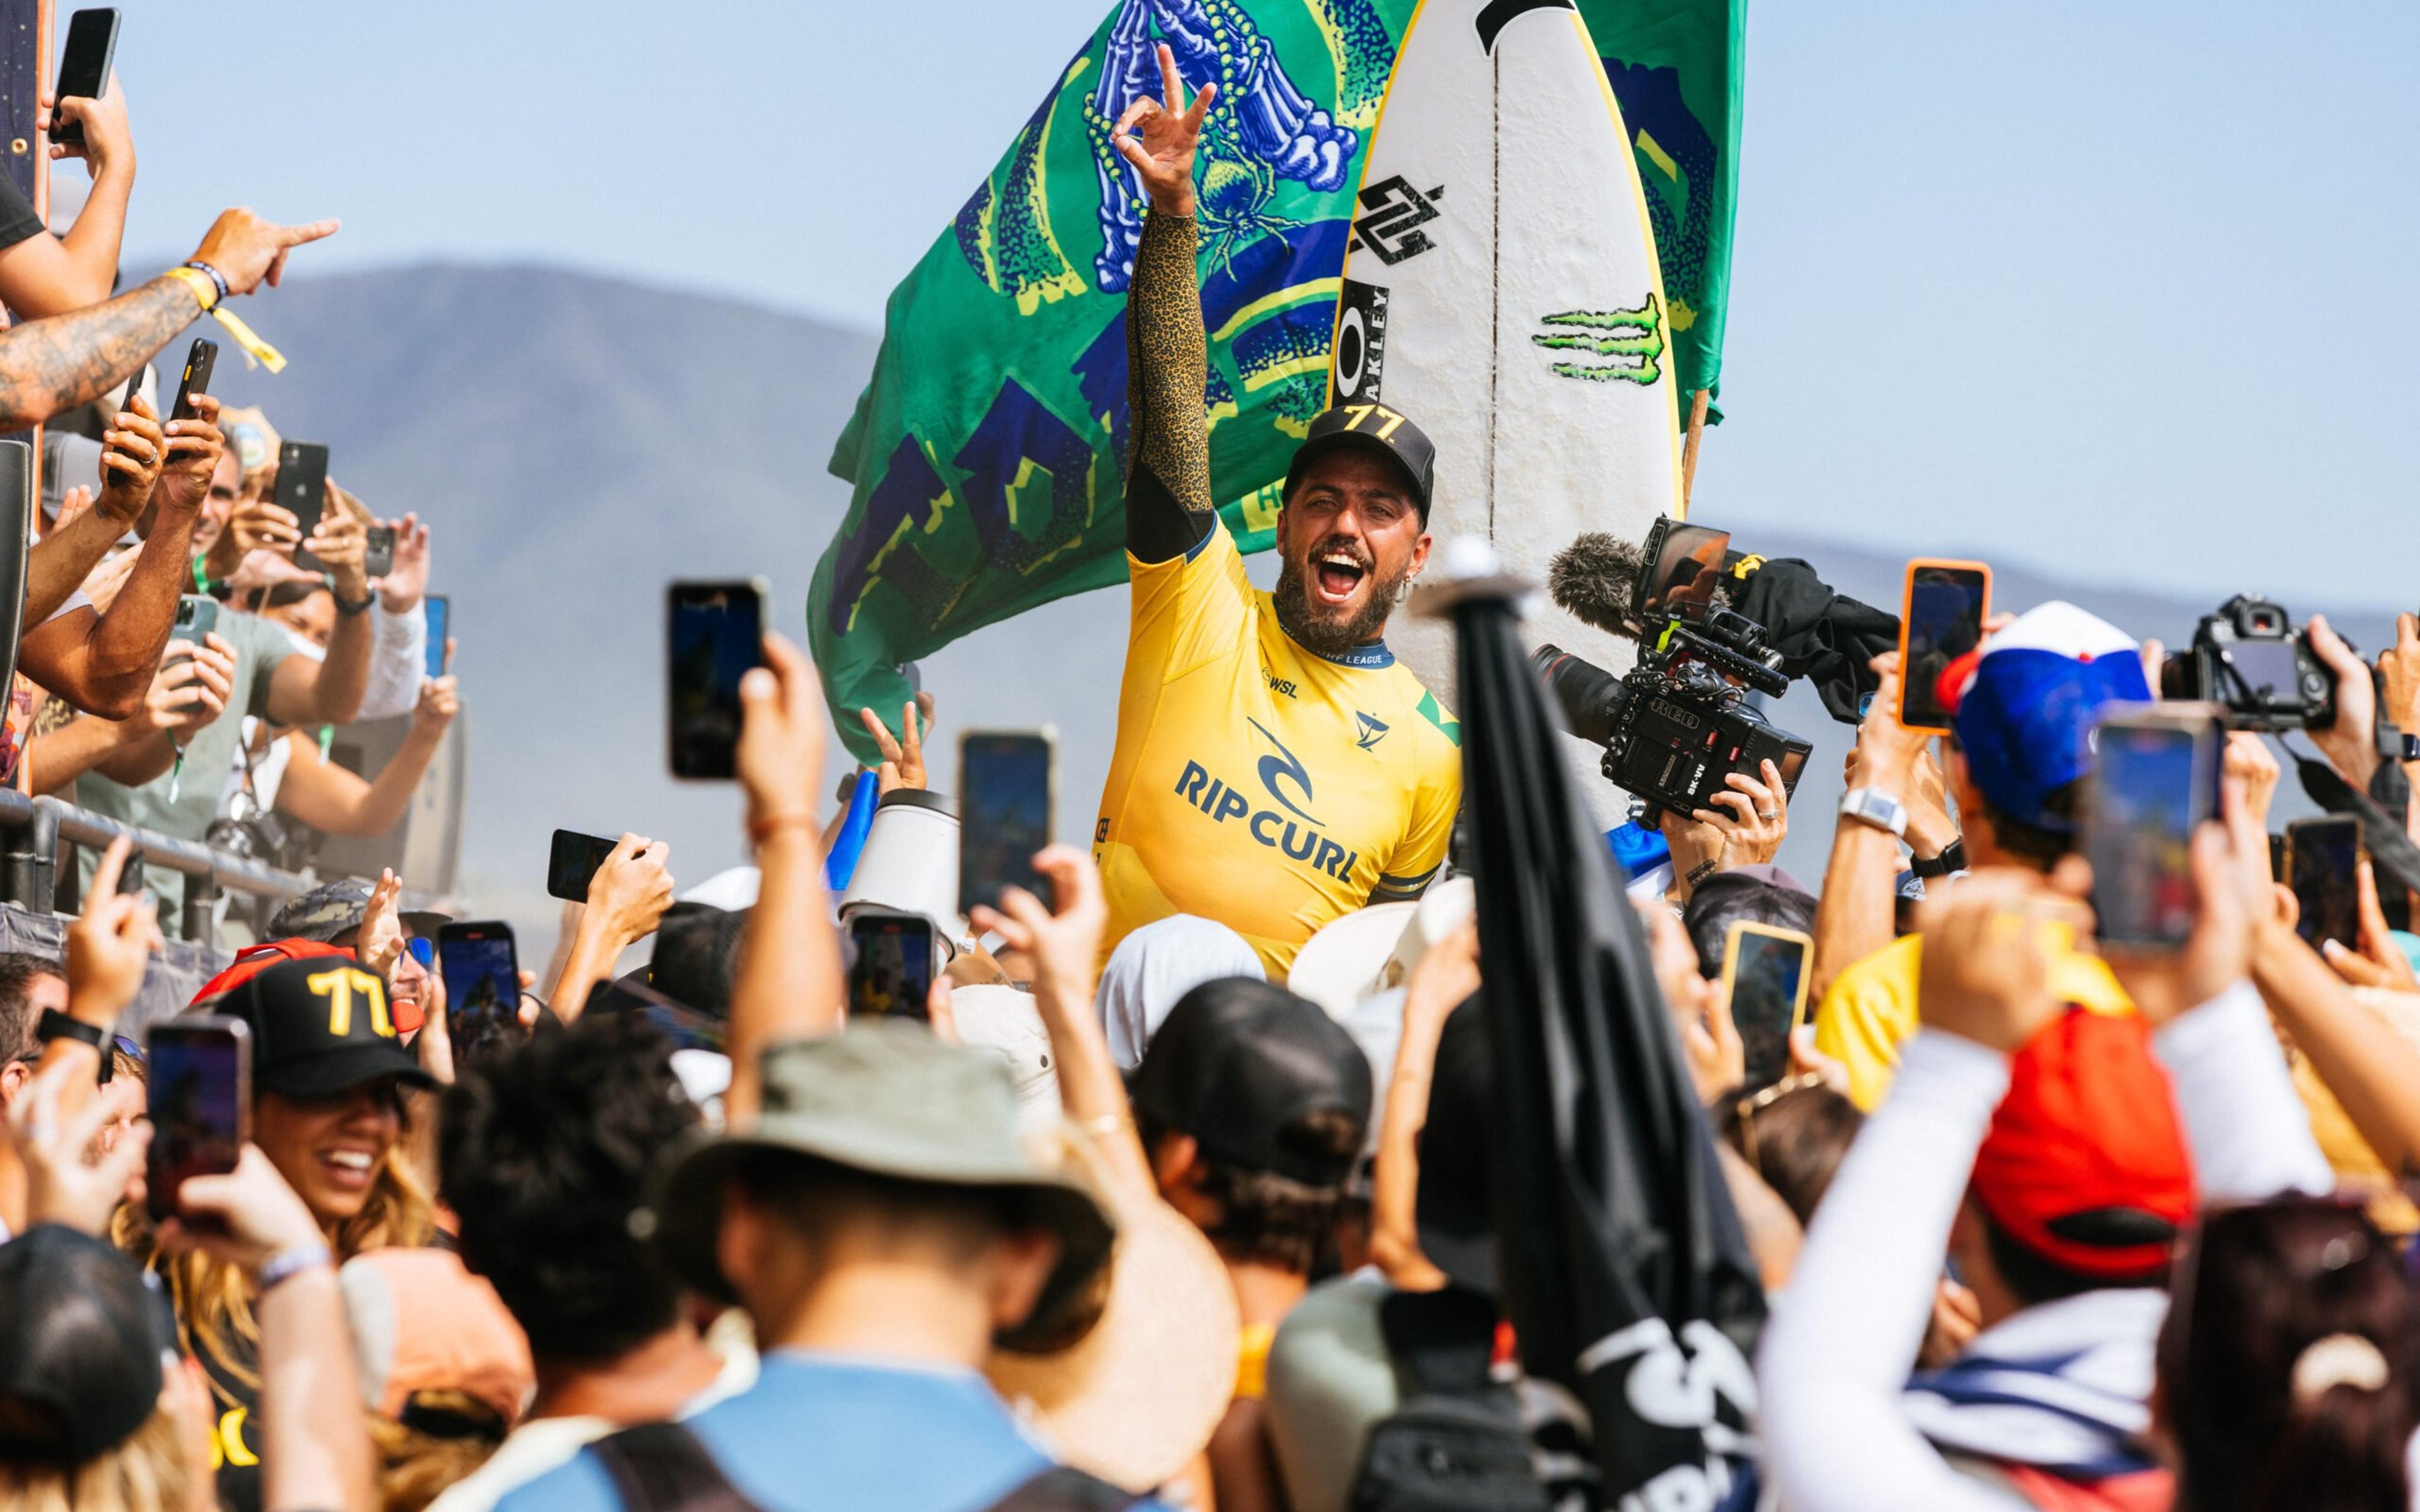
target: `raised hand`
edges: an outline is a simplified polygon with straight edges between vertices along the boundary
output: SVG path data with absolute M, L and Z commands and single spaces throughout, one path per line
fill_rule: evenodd
M 2009 870 L 1976 871 L 1960 886 L 1928 898 L 1917 912 L 1922 941 L 1919 991 L 1925 1027 L 1951 1033 L 2004 1054 L 2012 1054 L 2061 1011 L 2050 983 L 2051 923 L 2040 916 L 2040 879 Z
M 401 881 L 391 869 L 383 869 L 365 903 L 364 917 L 357 932 L 355 953 L 364 969 L 391 984 L 396 964 L 405 953 L 406 944 L 400 915 Z
M 1050 881 L 1053 900 L 1050 906 L 1023 887 L 1004 887 L 999 909 L 977 904 L 969 918 L 977 933 L 998 933 L 1006 948 L 1031 954 L 1037 962 L 1037 991 L 1043 977 L 1058 987 L 1064 1000 L 1089 1002 L 1093 995 L 1094 966 L 1109 918 L 1099 872 L 1088 853 L 1064 844 L 1053 844 L 1034 856 L 1034 869 Z
M 163 733 L 181 737 L 214 721 L 224 711 L 231 693 L 234 661 L 230 644 L 212 632 L 201 647 L 181 639 L 169 641 L 141 710 L 126 722 L 129 734 L 136 737 Z
M 95 870 L 83 916 L 69 927 L 66 950 L 71 1016 L 107 1030 L 138 994 L 151 956 L 165 943 L 157 923 L 157 902 L 149 894 L 122 894 L 116 890 L 132 845 L 121 837 L 105 851 Z
M 401 519 L 385 522 L 396 532 L 392 570 L 378 582 L 381 602 L 391 614 L 408 613 L 426 595 L 429 568 L 429 527 L 419 520 L 416 512 L 409 512 Z
M 198 1249 L 250 1273 L 277 1254 L 324 1242 L 322 1233 L 311 1211 L 256 1145 L 245 1144 L 232 1173 L 189 1177 L 181 1183 L 176 1200 L 178 1215 L 163 1223 L 158 1239 L 170 1252 Z
M 153 1133 L 147 1121 L 133 1122 L 107 1155 L 88 1164 L 86 1155 L 100 1131 L 132 1100 L 139 1105 L 142 1086 L 132 1078 L 115 1081 L 70 1114 L 60 1115 L 61 1094 L 70 1078 L 87 1080 L 93 1073 L 82 1064 L 62 1061 L 34 1077 L 8 1103 L 0 1135 L 15 1148 L 26 1176 L 27 1227 L 50 1221 L 101 1238 L 114 1211 L 142 1168 L 146 1150 Z
M 1141 98 L 1127 105 L 1113 128 L 1112 140 L 1118 151 L 1140 174 L 1155 212 L 1189 218 L 1194 212 L 1193 163 L 1202 124 L 1217 94 L 1217 85 L 1208 83 L 1187 106 L 1184 87 L 1171 47 L 1164 43 L 1156 49 L 1163 91 L 1160 99 Z
M 133 168 L 134 157 L 123 95 L 113 69 L 101 95 L 94 97 L 72 96 L 62 100 L 47 90 L 39 97 L 45 115 L 42 130 L 53 138 L 49 153 L 54 162 L 79 157 L 86 162 L 89 173 L 96 180 L 113 167 Z M 70 123 L 81 126 L 82 137 L 80 144 L 57 141 L 60 126 Z
M 419 698 L 413 711 L 414 729 L 433 733 L 442 731 L 458 714 L 460 703 L 457 681 L 452 675 L 437 679 L 424 679 Z
M 668 844 L 626 832 L 591 879 L 587 891 L 587 914 L 601 919 L 625 946 L 653 931 L 673 902 L 673 880 L 667 867 Z
M 2321 615 L 2312 615 L 2306 630 L 2310 650 L 2327 668 L 2335 682 L 2335 717 L 2328 727 L 2309 729 L 2310 739 L 2349 784 L 2365 792 L 2381 760 L 2376 745 L 2375 723 L 2379 714 L 2377 695 L 2369 669 Z
M 100 461 L 102 484 L 94 504 L 106 518 L 131 528 L 149 501 L 166 460 L 166 442 L 162 426 L 149 404 L 137 395 L 116 413 L 102 437 L 104 451 Z
M 367 545 L 366 527 L 362 517 L 344 507 L 330 483 L 321 519 L 303 547 L 330 575 L 335 594 L 340 599 L 356 602 L 368 595 L 368 582 L 365 570 Z
M 876 744 L 881 760 L 878 769 L 878 790 L 883 795 L 900 788 L 922 790 L 927 788 L 927 776 L 923 754 L 920 726 L 929 718 L 930 694 L 920 693 L 903 707 L 902 734 L 895 739 L 871 707 L 860 708 L 861 719 Z
M 334 218 L 290 226 L 272 224 L 244 207 L 224 210 L 210 227 L 193 259 L 211 265 L 226 281 L 232 294 L 251 294 L 265 283 L 271 287 L 279 284 L 287 256 L 292 248 L 334 235 L 341 224 Z
M 742 728 L 734 764 L 746 795 L 750 828 L 760 840 L 771 827 L 797 825 L 818 830 L 814 808 L 824 752 L 824 716 L 819 679 L 810 659 L 783 637 L 768 632 L 764 639 L 765 666 L 747 672 L 741 681 Z
M 1788 830 L 1788 791 L 1775 764 L 1768 760 L 1761 763 L 1761 780 L 1737 772 L 1726 776 L 1727 789 L 1709 797 L 1710 809 L 1697 811 L 1690 816 L 1697 824 L 1713 826 L 1723 833 L 1723 864 L 1727 867 L 1768 863 L 1779 850 Z
M 192 418 L 170 421 L 164 427 L 165 464 L 153 495 L 162 508 L 178 514 L 198 510 L 207 500 L 212 476 L 225 446 L 217 423 L 221 403 L 213 396 L 203 394 L 190 397 L 194 413 Z

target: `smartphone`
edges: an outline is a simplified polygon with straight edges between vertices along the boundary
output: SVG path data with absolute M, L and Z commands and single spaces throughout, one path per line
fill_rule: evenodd
M 2217 709 L 2205 703 L 2118 704 L 2097 728 L 2097 762 L 2091 775 L 2086 814 L 2086 854 L 2093 872 L 2093 903 L 2102 945 L 2148 952 L 2174 950 L 2189 938 L 2199 908 L 2190 858 L 2192 838 L 2199 825 L 2216 815 L 2222 733 Z
M 1990 604 L 1991 572 L 1986 563 L 1917 558 L 1907 565 L 1899 651 L 1901 672 L 1900 720 L 1904 727 L 1947 731 L 1951 721 L 1937 691 L 1941 674 L 1952 662 L 1978 647 Z
M 847 1013 L 853 1018 L 886 1016 L 925 1021 L 934 971 L 934 936 L 932 921 L 924 916 L 862 908 L 852 914 L 847 926 L 851 950 L 847 980 Z
M 322 444 L 288 440 L 281 444 L 272 501 L 293 515 L 301 541 L 307 542 L 322 519 L 330 449 Z M 299 543 L 293 559 L 298 566 L 315 570 L 320 563 Z
M 450 635 L 450 599 L 444 595 L 427 594 L 424 598 L 427 637 L 426 651 L 427 678 L 434 680 L 446 675 L 448 669 L 447 640 Z
M 1055 732 L 1047 729 L 1030 733 L 970 732 L 961 737 L 959 909 L 965 913 L 978 903 L 997 907 L 1002 888 L 1012 885 L 1028 889 L 1048 905 L 1053 900 L 1048 882 L 1033 869 L 1032 857 L 1050 841 L 1055 794 Z
M 232 1172 L 250 1132 L 252 1044 L 249 1026 L 240 1019 L 198 1014 L 154 1023 L 146 1035 L 149 1118 L 154 1133 L 147 1156 L 147 1206 L 154 1223 L 175 1214 L 178 1188 L 187 1177 Z
M 208 393 L 218 351 L 217 344 L 207 338 L 196 338 L 190 347 L 175 400 L 167 418 L 171 421 L 195 418 L 195 412 L 191 401 L 194 396 Z M 139 386 L 140 374 L 135 380 Z
M 553 834 L 548 872 L 547 890 L 551 897 L 571 902 L 586 902 L 590 882 L 617 845 L 618 841 L 559 828 Z
M 458 1064 L 526 1039 L 519 1018 L 520 989 L 515 940 L 510 927 L 502 921 L 448 922 L 439 927 L 437 951 L 440 972 L 446 995 L 449 1027 Z
M 2346 814 L 2290 822 L 2287 828 L 2288 876 L 2299 906 L 2298 933 L 2316 949 L 2330 938 L 2349 949 L 2359 949 L 2359 922 L 2357 868 L 2363 850 L 2360 820 Z
M 394 569 L 396 532 L 392 526 L 370 526 L 366 532 L 365 575 L 371 579 L 381 579 L 391 574 Z
M 1757 1092 L 1781 1080 L 1790 1068 L 1790 1036 L 1805 1024 L 1807 995 L 1807 965 L 1813 942 L 1805 933 L 1740 920 L 1730 927 L 1723 972 L 1724 989 L 1745 1054 L 1743 1094 Z
M 99 99 L 105 91 L 114 57 L 119 17 L 117 9 L 105 8 L 76 10 L 71 16 L 54 94 L 61 100 L 70 97 Z M 74 146 L 84 143 L 82 124 L 60 119 L 50 134 L 54 143 Z
M 221 607 L 215 598 L 205 594 L 185 594 L 180 597 L 174 620 L 172 633 L 175 638 L 191 640 L 198 644 L 203 637 L 216 630 Z
M 762 580 L 672 582 L 666 591 L 669 686 L 669 756 L 675 778 L 725 780 L 735 776 L 735 761 L 741 722 L 739 683 L 746 671 L 762 664 L 762 604 L 769 591 Z

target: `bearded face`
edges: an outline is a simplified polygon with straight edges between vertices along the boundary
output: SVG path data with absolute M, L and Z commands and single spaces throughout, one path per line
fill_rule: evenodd
M 1322 457 L 1308 470 L 1280 517 L 1278 543 L 1283 566 L 1272 598 L 1281 626 L 1295 642 L 1317 655 L 1335 657 L 1379 639 L 1391 611 L 1428 556 L 1430 541 L 1422 527 L 1416 497 L 1401 466 L 1374 453 L 1343 450 Z

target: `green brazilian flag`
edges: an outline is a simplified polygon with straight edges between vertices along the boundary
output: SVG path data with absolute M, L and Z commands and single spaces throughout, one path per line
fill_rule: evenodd
M 1362 159 L 1414 0 L 1117 0 L 1112 13 L 1080 49 L 947 229 L 891 296 L 877 363 L 828 466 L 854 487 L 851 506 L 815 571 L 808 606 L 810 641 L 844 740 L 861 761 L 876 755 L 853 710 L 898 710 L 908 696 L 899 667 L 981 627 L 1059 597 L 1125 580 L 1122 484 L 1126 443 L 1125 295 L 1144 208 L 1139 181 L 1109 144 L 1109 128 L 1127 101 L 1161 91 L 1155 48 L 1167 41 L 1189 89 L 1219 85 L 1197 157 L 1213 487 L 1241 550 L 1269 548 L 1285 465 L 1325 397 L 1333 313 Z M 1745 0 L 1578 0 L 1632 132 L 1659 249 L 1683 391 L 1714 387 L 1718 372 L 1732 214 Z

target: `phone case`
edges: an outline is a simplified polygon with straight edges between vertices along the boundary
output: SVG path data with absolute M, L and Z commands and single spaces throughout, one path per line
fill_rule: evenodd
M 1902 680 L 1899 714 L 1906 728 L 1947 731 L 1947 725 L 1912 724 L 1905 722 L 1908 686 L 1905 679 L 1909 670 L 1910 610 L 1917 572 L 1931 568 L 1978 572 L 1982 579 L 1981 620 L 1988 622 L 1991 614 L 1992 573 L 1988 563 L 1965 560 L 1917 558 L 1909 561 L 1903 574 L 1900 623 L 1897 649 Z

